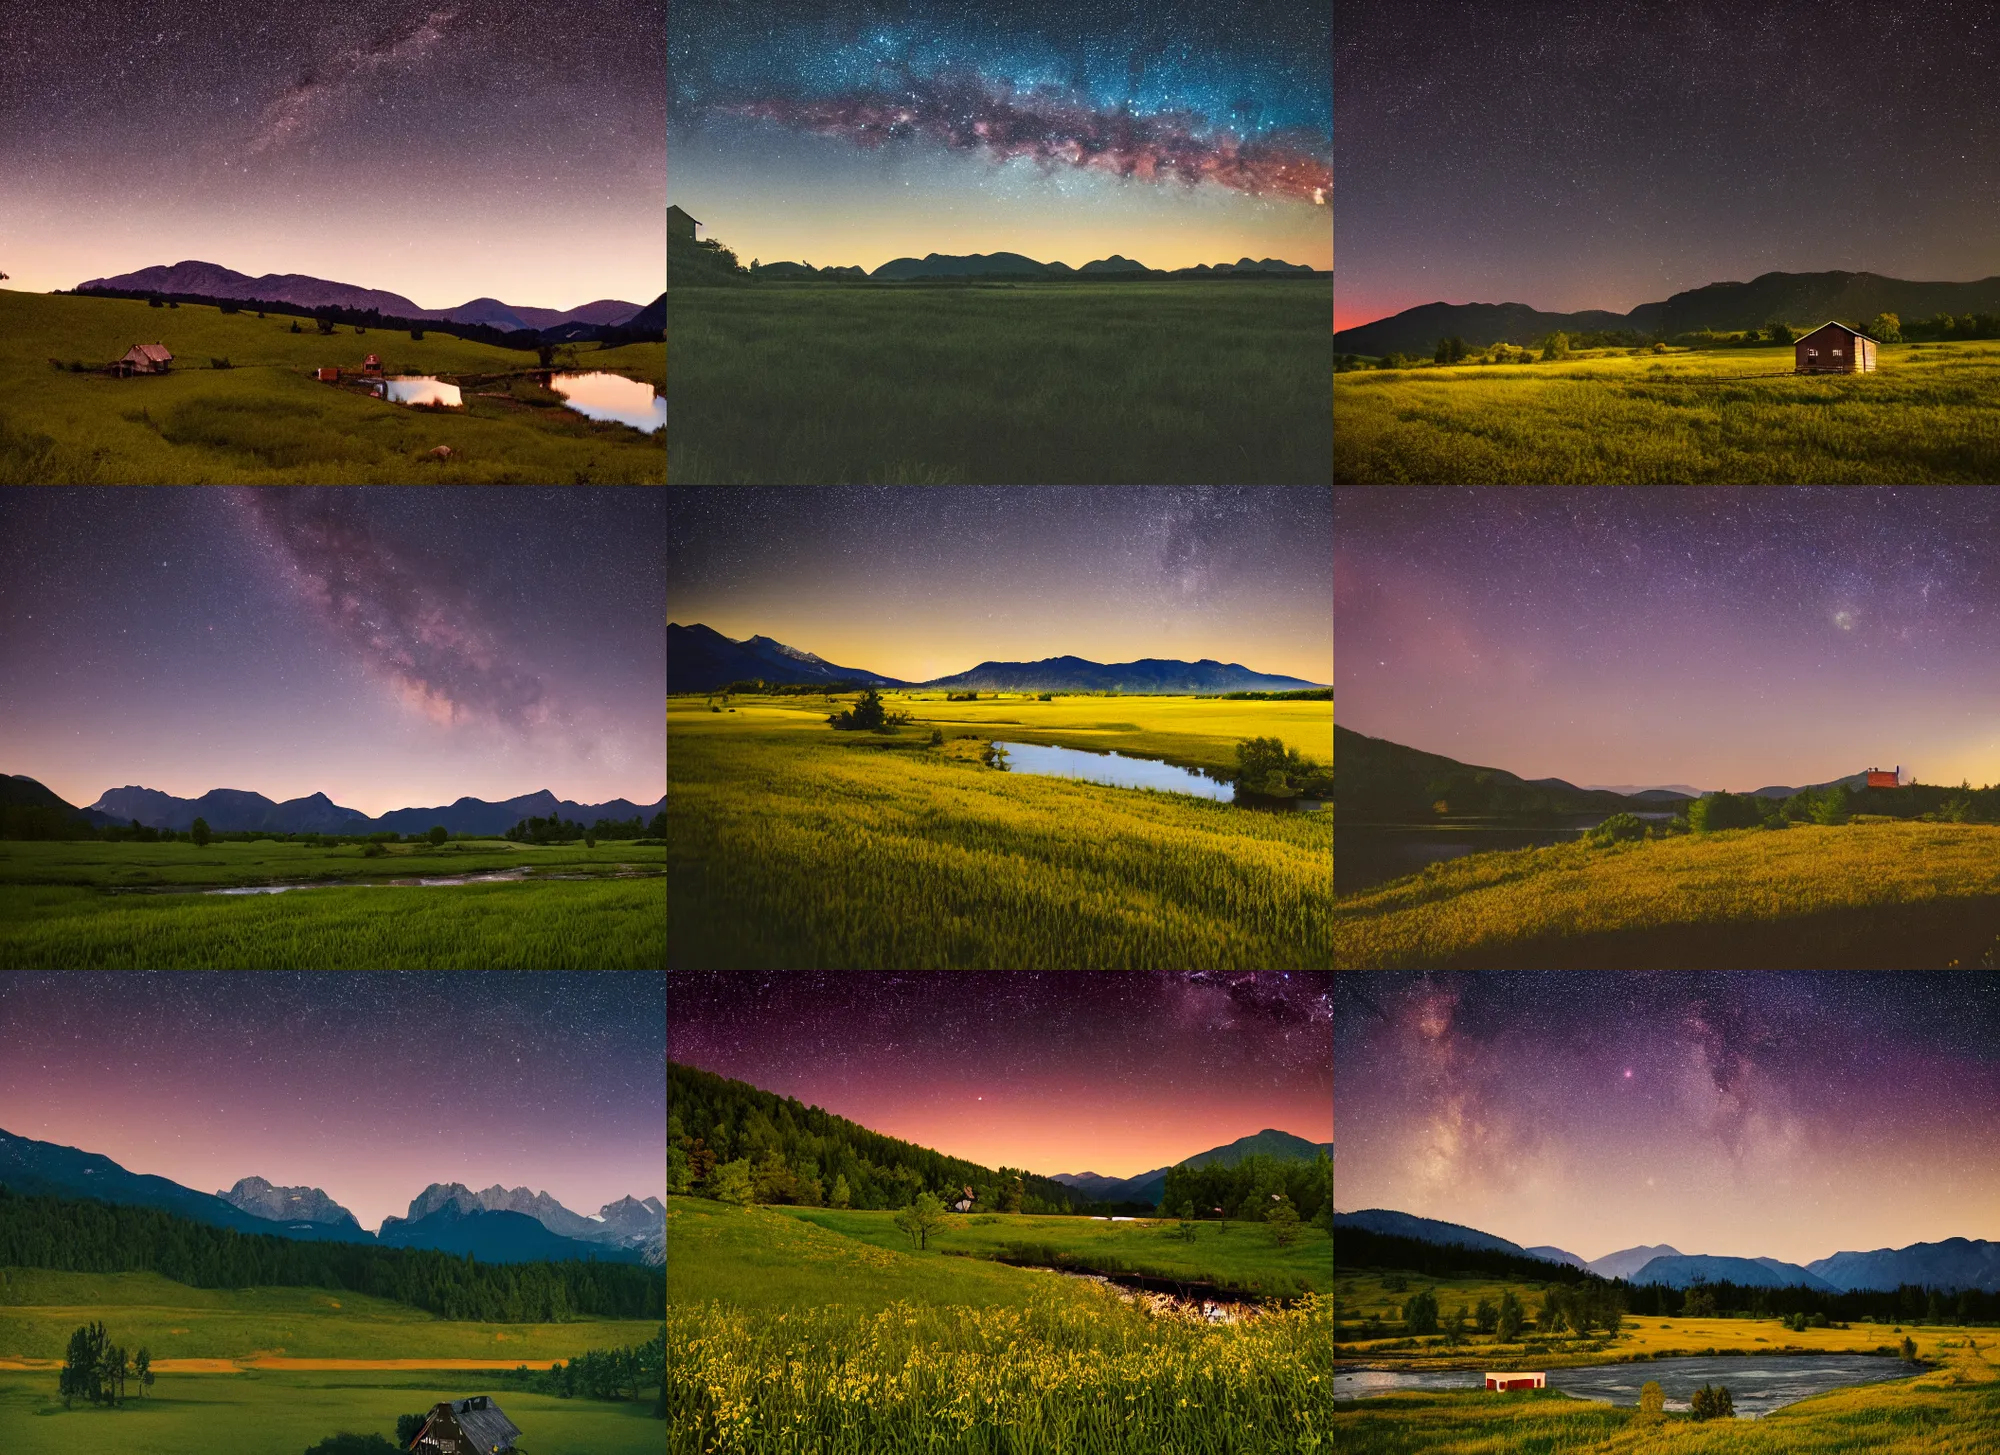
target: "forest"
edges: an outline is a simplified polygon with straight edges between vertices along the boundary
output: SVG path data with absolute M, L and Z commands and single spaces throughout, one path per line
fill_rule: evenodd
M 92 1273 L 148 1271 L 194 1287 L 304 1286 L 342 1289 L 401 1302 L 447 1319 L 504 1322 L 562 1322 L 586 1318 L 664 1318 L 665 1289 L 662 1271 L 628 1263 L 585 1261 L 492 1264 L 428 1249 L 395 1249 L 340 1242 L 308 1242 L 218 1228 L 156 1209 L 50 1197 L 23 1197 L 0 1184 L 0 1264 Z
M 1160 1206 L 1164 1212 L 1175 1212 L 1190 1203 L 1197 1219 L 1225 1216 L 1262 1221 L 1275 1194 L 1287 1196 L 1302 1223 L 1320 1221 L 1332 1206 L 1332 1160 L 1323 1153 L 1311 1162 L 1255 1155 L 1232 1164 L 1214 1163 L 1199 1167 L 1176 1166 L 1167 1170 Z
M 747 1158 L 757 1201 L 877 1209 L 902 1208 L 926 1190 L 948 1202 L 958 1199 L 962 1186 L 972 1185 L 979 1209 L 998 1209 L 1019 1199 L 1015 1210 L 1027 1213 L 1073 1213 L 1093 1206 L 1082 1195 L 1058 1182 L 1017 1169 L 992 1169 L 880 1134 L 831 1113 L 690 1066 L 668 1063 L 669 1192 L 703 1192 L 719 1167 Z M 837 1192 L 844 1187 L 847 1202 L 837 1203 Z

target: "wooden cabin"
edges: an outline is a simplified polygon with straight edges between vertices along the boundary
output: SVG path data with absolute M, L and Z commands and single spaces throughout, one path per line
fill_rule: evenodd
M 1485 1389 L 1507 1391 L 1521 1389 L 1546 1388 L 1546 1376 L 1544 1372 L 1486 1372 L 1485 1377 Z
M 340 369 L 336 366 L 322 366 L 316 370 L 316 377 L 319 382 L 338 383 L 340 376 Z
M 163 344 L 136 344 L 114 366 L 121 375 L 168 373 L 173 356 Z
M 1795 341 L 1795 372 L 1873 372 L 1876 368 L 1877 341 L 1840 323 L 1829 321 Z
M 514 1450 L 514 1442 L 522 1433 L 487 1396 L 475 1396 L 436 1405 L 409 1448 L 432 1455 L 503 1455 Z
M 362 373 L 366 375 L 373 375 L 378 376 L 382 374 L 383 368 L 381 361 L 376 354 L 370 353 L 365 359 L 362 365 Z
M 696 229 L 702 225 L 677 205 L 670 205 L 667 210 L 668 232 L 670 238 L 678 236 L 689 241 L 695 240 Z

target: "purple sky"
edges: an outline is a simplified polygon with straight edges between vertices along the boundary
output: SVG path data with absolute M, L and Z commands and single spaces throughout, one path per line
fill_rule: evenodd
M 1588 1260 L 1632 1246 L 1668 1243 L 1683 1253 L 1776 1258 L 1791 1262 L 1952 1237 L 2000 1239 L 2000 978 L 1970 973 L 1354 973 L 1340 975 L 1334 992 L 1339 1130 L 1335 1199 L 1342 1212 L 1381 1207 L 1468 1225 L 1527 1246 L 1555 1245 Z

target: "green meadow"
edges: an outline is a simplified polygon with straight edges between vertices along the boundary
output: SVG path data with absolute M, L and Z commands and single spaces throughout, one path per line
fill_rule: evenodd
M 694 696 L 669 698 L 669 888 L 672 964 L 709 968 L 964 968 L 1305 969 L 1326 965 L 1332 952 L 1332 814 L 1258 811 L 1182 794 L 1146 792 L 986 767 L 980 754 L 992 739 L 1120 749 L 1201 766 L 1230 767 L 1240 738 L 1277 735 L 1323 763 L 1331 760 L 1331 703 L 1175 698 L 1012 698 L 962 704 L 892 692 L 884 704 L 916 719 L 895 736 L 832 731 L 819 698 L 732 696 L 729 711 Z
M 1957 341 L 1881 346 L 1876 373 L 1847 376 L 1794 376 L 1791 346 L 1637 354 L 1607 349 L 1566 362 L 1349 371 L 1334 377 L 1335 480 L 1346 484 L 1926 484 L 2000 482 L 2000 343 Z
M 666 896 L 659 875 L 665 848 L 605 840 L 596 847 L 542 847 L 489 840 L 444 845 L 388 845 L 384 857 L 365 858 L 358 844 L 329 849 L 269 841 L 210 843 L 0 842 L 0 968 L 559 969 L 658 969 L 665 956 Z M 523 881 L 427 887 L 364 887 L 358 882 L 526 869 Z M 208 895 L 193 890 L 297 882 L 331 885 L 274 894 Z
M 668 477 L 676 484 L 1146 483 L 1324 484 L 1333 450 L 1326 400 L 1331 294 L 1324 278 L 1289 281 L 908 286 L 762 282 L 738 288 L 685 288 L 670 292 L 669 322 L 674 354 Z
M 308 319 L 296 335 L 289 315 L 224 314 L 211 305 L 154 309 L 144 301 L 0 291 L 0 484 L 354 484 L 377 483 L 654 484 L 665 481 L 662 441 L 620 424 L 590 421 L 526 380 L 468 386 L 462 410 L 415 409 L 311 378 L 321 364 L 357 370 L 367 353 L 378 353 L 391 374 L 506 374 L 536 365 L 535 355 L 430 332 L 415 341 L 406 330 L 337 328 L 321 337 Z M 591 343 L 576 346 L 576 365 L 664 385 L 665 345 L 641 343 L 601 350 Z M 164 343 L 175 357 L 169 374 L 121 379 L 50 364 L 107 364 L 138 343 Z M 441 444 L 455 452 L 447 462 L 429 454 Z

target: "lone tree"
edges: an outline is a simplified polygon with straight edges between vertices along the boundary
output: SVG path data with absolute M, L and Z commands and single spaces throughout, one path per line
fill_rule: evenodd
M 205 847 L 211 842 L 211 831 L 204 818 L 197 817 L 190 828 L 191 836 L 198 847 Z
M 1500 1343 L 1512 1343 L 1519 1337 L 1525 1314 L 1522 1304 L 1512 1289 L 1507 1289 L 1503 1293 L 1498 1312 L 1496 1330 L 1496 1341 Z
M 1282 1198 L 1264 1215 L 1273 1241 L 1278 1247 L 1287 1247 L 1297 1240 L 1299 1232 L 1299 1217 L 1289 1198 Z
M 927 1249 L 928 1233 L 942 1227 L 945 1222 L 944 1206 L 939 1199 L 929 1192 L 919 1192 L 909 1206 L 898 1212 L 894 1220 L 895 1226 L 910 1235 L 921 1251 Z
M 852 709 L 828 716 L 830 725 L 839 730 L 880 730 L 886 726 L 888 718 L 876 689 L 869 687 L 865 691 Z
M 133 1374 L 141 1386 L 142 1394 L 156 1381 L 151 1368 L 149 1349 L 144 1345 L 137 1352 L 133 1365 Z
M 1639 1403 L 1640 1414 L 1645 1417 L 1661 1417 L 1664 1413 L 1664 1396 L 1662 1388 L 1657 1381 L 1647 1381 L 1642 1387 Z
M 1438 1332 L 1439 1319 L 1438 1307 L 1435 1295 L 1432 1291 L 1424 1291 L 1412 1296 L 1403 1306 L 1403 1319 L 1407 1333 L 1411 1335 L 1432 1335 Z
M 1183 1241 L 1192 1242 L 1196 1240 L 1197 1229 L 1194 1217 L 1194 1208 L 1191 1201 L 1184 1200 L 1178 1210 L 1178 1219 L 1177 1234 Z
M 99 1402 L 102 1396 L 102 1364 L 107 1342 L 104 1327 L 101 1322 L 80 1327 L 72 1334 L 58 1381 L 58 1393 L 66 1409 L 71 1407 L 73 1399 L 81 1397 L 92 1403 Z
M 441 825 L 432 827 L 429 831 L 427 836 L 430 843 L 434 846 L 442 846 L 449 837 L 448 831 Z

